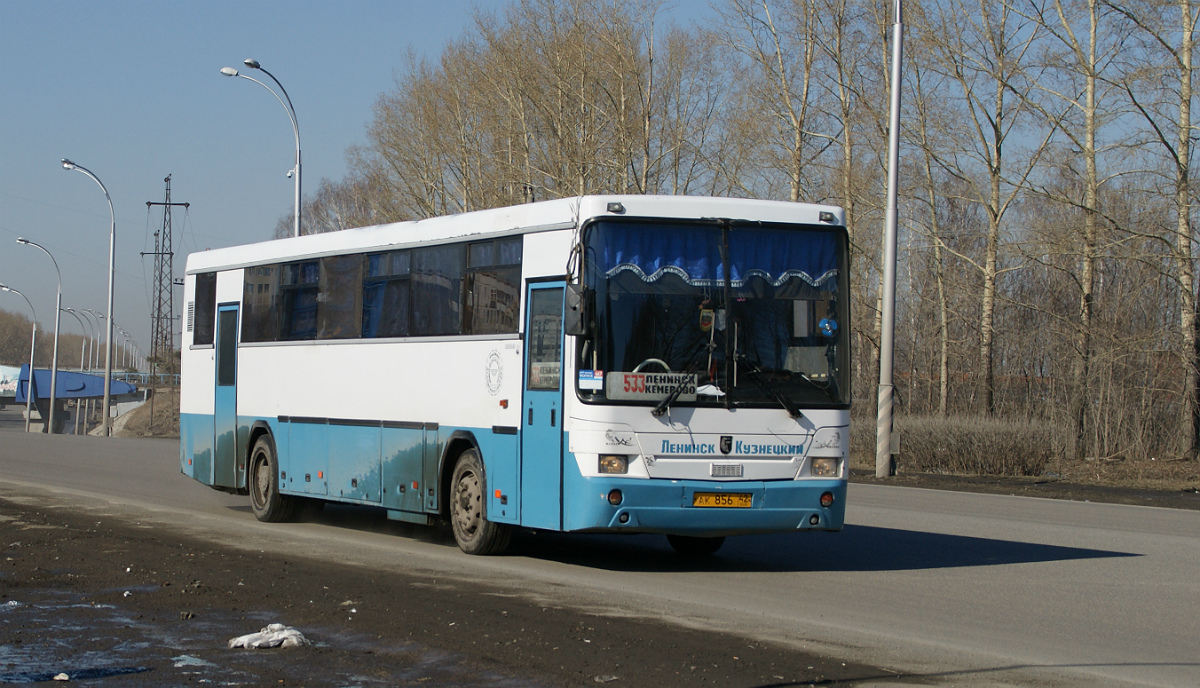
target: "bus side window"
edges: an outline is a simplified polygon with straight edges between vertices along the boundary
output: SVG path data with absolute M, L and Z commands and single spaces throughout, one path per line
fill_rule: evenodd
M 520 282 L 520 265 L 521 247 L 520 238 L 471 243 L 468 248 L 468 264 L 463 285 L 463 334 L 500 334 L 517 332 Z
M 361 337 L 366 338 L 405 337 L 410 335 L 411 293 L 411 253 L 407 251 L 396 251 L 388 253 L 368 254 L 362 286 L 362 308 Z
M 325 257 L 320 262 L 320 279 L 317 309 L 317 339 L 336 339 L 355 338 L 361 336 L 362 292 L 363 256 L 359 254 Z
M 461 310 L 461 287 L 465 266 L 465 244 L 448 244 L 413 250 L 412 282 L 413 312 L 413 335 L 456 335 L 462 333 Z
M 247 268 L 244 272 L 243 306 L 241 317 L 241 341 L 246 342 L 270 342 L 279 340 L 278 313 L 279 276 L 280 268 L 277 264 Z
M 286 264 L 282 266 L 283 271 L 281 291 L 282 303 L 281 316 L 282 330 L 280 340 L 301 340 L 314 339 L 317 331 L 317 307 L 319 291 L 319 264 L 316 260 L 306 262 Z
M 216 273 L 197 274 L 195 279 L 193 345 L 213 345 L 214 339 L 216 308 Z

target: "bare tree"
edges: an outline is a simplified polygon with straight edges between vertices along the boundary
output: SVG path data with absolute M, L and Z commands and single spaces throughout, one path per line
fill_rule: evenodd
M 730 0 L 720 13 L 726 26 L 725 39 L 728 46 L 748 60 L 747 78 L 739 79 L 743 92 L 739 102 L 750 109 L 742 121 L 745 126 L 758 125 L 750 136 L 763 147 L 763 157 L 772 172 L 781 173 L 787 181 L 787 198 L 792 201 L 813 200 L 808 190 L 809 166 L 824 150 L 832 137 L 816 137 L 813 132 L 817 114 L 813 107 L 817 59 L 820 52 L 816 37 L 820 25 L 818 8 L 815 0 L 792 0 L 777 7 L 767 0 Z
M 920 28 L 931 37 L 932 68 L 957 83 L 966 118 L 950 153 L 936 157 L 942 170 L 964 182 L 970 190 L 970 199 L 984 207 L 988 218 L 982 257 L 959 256 L 976 267 L 981 277 L 977 411 L 991 415 L 995 407 L 994 340 L 997 279 L 1007 269 L 1001 265 L 1000 254 L 1005 217 L 1046 149 L 1049 131 L 1028 150 L 1012 155 L 1008 148 L 1010 136 L 1028 134 L 1028 96 L 1033 87 L 1033 77 L 1027 70 L 1028 52 L 1037 41 L 1037 27 L 1007 7 L 982 0 L 940 0 L 929 5 Z
M 1129 64 L 1118 78 L 1135 110 L 1147 125 L 1150 145 L 1165 163 L 1162 176 L 1168 178 L 1173 191 L 1174 226 L 1169 233 L 1172 250 L 1173 277 L 1178 293 L 1178 330 L 1183 343 L 1181 355 L 1184 380 L 1180 408 L 1179 436 L 1181 453 L 1195 459 L 1200 451 L 1200 374 L 1200 338 L 1198 334 L 1196 268 L 1191 212 L 1193 193 L 1192 174 L 1195 129 L 1192 122 L 1197 24 L 1200 19 L 1200 3 L 1184 0 L 1171 3 L 1158 0 L 1106 1 L 1105 5 L 1117 11 L 1131 23 L 1142 43 L 1137 54 L 1144 57 Z

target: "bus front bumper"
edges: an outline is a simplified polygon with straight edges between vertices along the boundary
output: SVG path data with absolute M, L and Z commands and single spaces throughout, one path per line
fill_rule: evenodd
M 708 537 L 727 535 L 801 530 L 838 531 L 844 526 L 846 480 L 810 480 L 725 482 L 717 484 L 700 481 L 589 477 L 572 493 L 564 511 L 564 531 L 660 533 Z M 712 502 L 746 504 L 750 506 L 700 506 Z M 821 506 L 822 494 L 833 498 L 830 506 Z

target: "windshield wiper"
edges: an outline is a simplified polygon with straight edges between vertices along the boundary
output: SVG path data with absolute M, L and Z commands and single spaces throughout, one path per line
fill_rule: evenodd
M 769 396 L 776 400 L 788 413 L 794 420 L 803 417 L 797 405 L 782 391 L 778 385 L 771 381 L 763 378 L 761 374 L 765 371 L 755 365 L 749 372 L 752 377 L 759 388 Z
M 689 363 L 681 373 L 685 376 L 672 389 L 668 396 L 661 401 L 652 411 L 652 415 L 656 417 L 661 417 L 687 387 L 690 381 L 686 376 L 694 373 L 696 366 L 702 360 L 702 356 L 707 350 L 710 354 L 716 345 L 710 340 L 694 355 Z

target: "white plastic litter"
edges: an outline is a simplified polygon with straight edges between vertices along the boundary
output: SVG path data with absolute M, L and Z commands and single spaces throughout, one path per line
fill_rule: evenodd
M 276 623 L 267 626 L 256 633 L 246 635 L 231 639 L 228 644 L 228 648 L 262 649 L 280 647 L 294 647 L 308 645 L 309 641 L 295 628 Z

